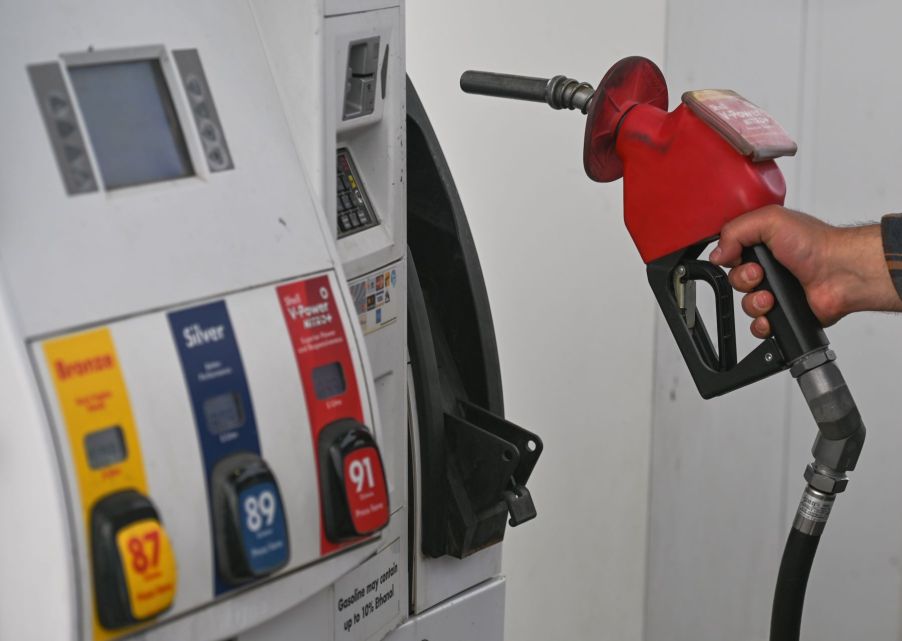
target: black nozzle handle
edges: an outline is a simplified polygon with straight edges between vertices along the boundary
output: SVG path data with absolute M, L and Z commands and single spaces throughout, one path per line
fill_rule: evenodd
M 763 268 L 764 279 L 759 288 L 771 292 L 775 300 L 774 309 L 766 315 L 771 327 L 773 336 L 787 362 L 793 363 L 802 356 L 827 347 L 829 342 L 820 323 L 809 306 L 805 292 L 798 280 L 781 264 L 777 261 L 766 245 L 761 244 L 743 249 L 742 256 L 743 262 L 756 262 Z
M 490 72 L 469 70 L 464 72 L 460 79 L 460 87 L 466 93 L 537 102 L 544 102 L 555 109 L 576 109 L 585 114 L 590 100 L 595 92 L 591 85 L 560 75 L 549 78 L 540 78 Z

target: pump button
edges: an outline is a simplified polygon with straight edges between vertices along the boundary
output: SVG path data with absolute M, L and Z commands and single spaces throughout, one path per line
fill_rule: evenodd
M 238 584 L 273 573 L 288 564 L 290 548 L 282 501 L 276 479 L 264 460 L 255 453 L 243 452 L 221 460 L 214 469 L 211 478 L 213 499 L 213 518 L 219 570 L 222 577 L 231 584 Z
M 363 425 L 351 419 L 342 419 L 329 425 L 321 432 L 319 446 L 321 484 L 323 494 L 324 522 L 327 539 L 338 542 L 374 534 L 388 524 L 390 514 L 387 487 L 380 453 L 370 431 Z
M 92 548 L 94 583 L 98 617 L 102 626 L 108 629 L 115 629 L 148 620 L 169 608 L 173 601 L 177 579 L 175 559 L 167 534 L 151 501 L 145 496 L 133 490 L 124 490 L 97 501 L 92 511 Z

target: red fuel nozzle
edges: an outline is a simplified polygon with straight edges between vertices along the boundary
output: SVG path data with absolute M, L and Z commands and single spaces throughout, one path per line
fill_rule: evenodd
M 556 108 L 578 109 L 587 114 L 583 154 L 584 169 L 591 179 L 606 183 L 624 177 L 624 221 L 645 263 L 716 236 L 727 221 L 747 211 L 771 204 L 782 204 L 785 196 L 785 180 L 772 158 L 795 153 L 795 145 L 767 113 L 732 92 L 712 90 L 684 94 L 682 104 L 668 114 L 668 90 L 661 70 L 647 58 L 633 56 L 621 60 L 610 68 L 592 94 L 590 85 L 560 76 L 547 79 L 468 71 L 461 78 L 461 88 L 470 93 L 545 102 Z
M 773 158 L 794 154 L 797 147 L 770 115 L 732 91 L 710 90 L 686 92 L 679 107 L 668 113 L 666 82 L 657 66 L 642 57 L 629 57 L 612 66 L 582 110 L 587 114 L 583 154 L 585 171 L 594 181 L 607 182 L 624 177 L 624 216 L 627 227 L 646 265 L 649 284 L 700 393 L 706 398 L 723 394 L 789 368 L 798 383 L 820 429 L 805 476 L 807 484 L 784 554 L 774 600 L 770 640 L 798 641 L 806 583 L 818 540 L 835 494 L 846 489 L 846 472 L 855 468 L 865 438 L 866 430 L 820 324 L 808 304 L 804 290 L 796 278 L 778 262 L 764 244 L 744 249 L 742 261 L 759 263 L 765 276 L 760 287 L 773 293 L 774 307 L 767 315 L 773 334 L 737 362 L 732 290 L 725 271 L 699 256 L 729 220 L 761 206 L 784 203 L 785 181 Z M 550 81 L 535 79 L 516 84 L 520 92 L 497 86 L 484 73 L 480 85 L 467 89 L 473 93 L 549 102 L 546 89 Z M 710 286 L 715 294 L 716 344 L 712 341 L 695 305 L 695 285 L 700 281 Z
M 624 178 L 624 221 L 643 259 L 647 263 L 717 235 L 727 221 L 743 213 L 770 204 L 782 204 L 785 196 L 785 181 L 771 154 L 759 162 L 735 144 L 760 142 L 746 126 L 746 134 L 753 139 L 727 135 L 737 133 L 727 127 L 732 119 L 740 129 L 745 121 L 758 120 L 758 133 L 783 134 L 770 149 L 794 154 L 795 146 L 769 115 L 732 92 L 707 92 L 706 96 L 715 108 L 704 111 L 704 103 L 693 96 L 702 92 L 689 92 L 674 112 L 667 113 L 667 88 L 662 73 L 651 61 L 640 57 L 630 57 L 617 62 L 605 75 L 589 105 L 584 142 L 584 166 L 590 178 L 604 182 Z

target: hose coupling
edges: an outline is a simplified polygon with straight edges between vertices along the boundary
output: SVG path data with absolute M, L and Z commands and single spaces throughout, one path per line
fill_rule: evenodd
M 812 536 L 821 536 L 835 501 L 835 494 L 823 492 L 809 485 L 805 489 L 801 498 L 793 524 L 793 528 L 804 534 Z
M 550 78 L 545 89 L 545 101 L 554 109 L 576 109 L 586 115 L 588 104 L 594 93 L 594 88 L 589 84 L 561 75 Z

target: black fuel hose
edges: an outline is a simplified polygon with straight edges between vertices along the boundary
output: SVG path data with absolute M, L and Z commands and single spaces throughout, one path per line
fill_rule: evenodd
M 806 589 L 809 575 L 820 539 L 820 535 L 806 534 L 793 527 L 788 537 L 780 566 L 775 592 L 771 620 L 770 641 L 799 641 L 800 631 Z

